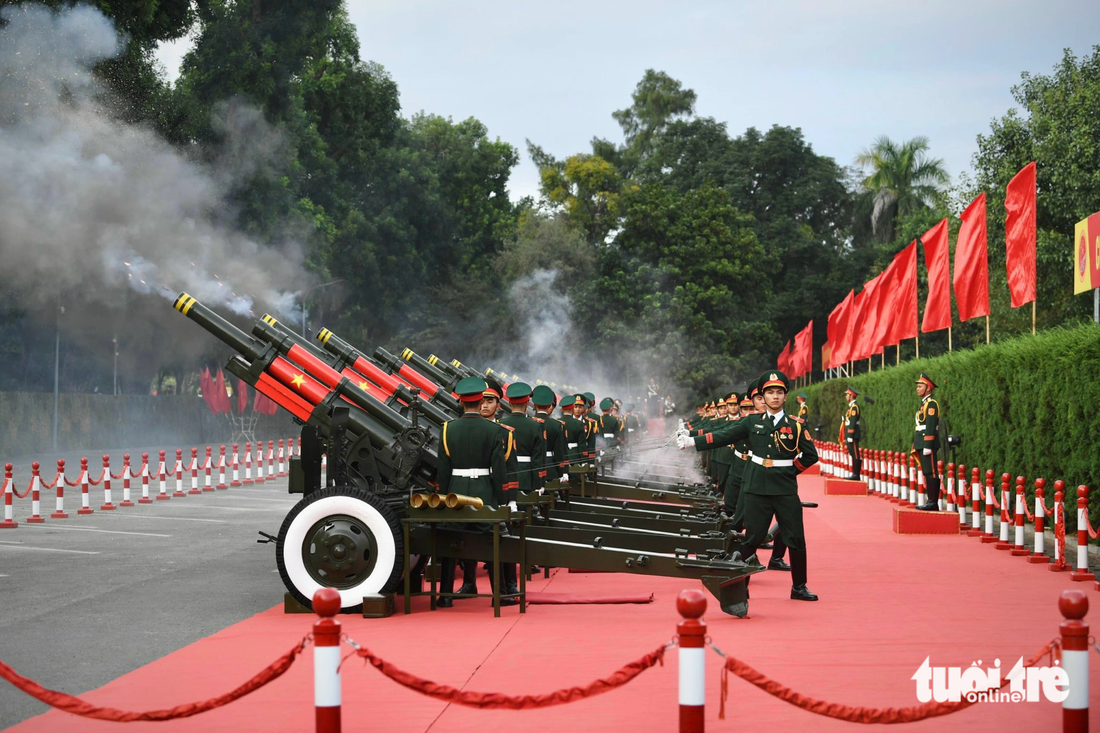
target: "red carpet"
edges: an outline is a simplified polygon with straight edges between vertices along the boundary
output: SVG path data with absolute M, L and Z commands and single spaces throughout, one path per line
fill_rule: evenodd
M 805 513 L 810 553 L 810 588 L 823 599 L 815 604 L 790 601 L 788 575 L 768 571 L 753 579 L 750 618 L 739 620 L 709 611 L 705 618 L 715 645 L 806 695 L 853 705 L 908 706 L 917 704 L 912 676 L 928 655 L 933 666 L 963 666 L 1000 659 L 1004 671 L 1058 634 L 1058 593 L 1068 587 L 1086 589 L 1093 603 L 1093 630 L 1100 629 L 1100 592 L 962 536 L 897 536 L 891 531 L 892 505 L 878 498 L 824 497 L 820 478 L 806 478 L 802 498 L 822 505 Z M 653 577 L 556 572 L 550 580 L 534 579 L 530 591 L 584 595 L 656 595 L 649 605 L 533 606 L 523 618 L 513 606 L 494 620 L 487 598 L 457 602 L 454 609 L 428 612 L 425 599 L 415 599 L 414 614 L 381 620 L 342 617 L 346 634 L 407 671 L 467 690 L 538 694 L 604 677 L 672 636 L 678 619 L 673 602 L 679 590 L 698 584 Z M 485 711 L 446 705 L 405 690 L 355 659 L 345 663 L 343 681 L 345 730 L 470 731 L 522 726 L 525 731 L 597 730 L 620 731 L 675 730 L 677 721 L 676 656 L 672 650 L 666 666 L 649 670 L 621 689 L 579 703 L 531 712 Z M 310 629 L 309 617 L 282 615 L 280 605 L 120 678 L 84 697 L 95 703 L 133 709 L 158 708 L 222 693 L 254 674 Z M 312 665 L 308 654 L 287 675 L 250 697 L 200 717 L 167 723 L 123 725 L 80 720 L 53 711 L 10 729 L 19 732 L 92 731 L 312 731 Z M 725 722 L 717 720 L 720 659 L 713 655 L 708 663 L 707 725 L 711 730 L 852 731 L 858 726 L 816 716 L 777 700 L 733 677 Z M 949 717 L 905 725 L 904 731 L 964 730 L 1003 733 L 1061 730 L 1061 711 L 1056 703 L 981 703 Z M 1100 658 L 1092 656 L 1091 698 L 1094 717 L 1100 716 Z M 272 586 L 273 605 L 283 589 Z
M 549 605 L 592 604 L 646 604 L 654 601 L 654 593 L 632 595 L 610 594 L 585 594 L 567 593 L 529 592 L 527 598 L 528 604 Z

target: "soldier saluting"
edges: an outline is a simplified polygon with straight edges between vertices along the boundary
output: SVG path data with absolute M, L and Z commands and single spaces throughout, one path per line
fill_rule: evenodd
M 857 402 L 858 392 L 849 386 L 846 391 L 846 396 L 848 400 L 848 406 L 845 414 L 843 431 L 847 447 L 852 463 L 852 475 L 848 478 L 855 480 L 861 480 L 861 460 L 859 450 L 859 445 L 861 438 L 861 411 Z
M 916 381 L 916 393 L 921 402 L 915 417 L 915 430 L 911 450 L 918 460 L 926 484 L 927 502 L 916 508 L 927 511 L 935 511 L 939 509 L 940 481 L 936 459 L 936 453 L 939 448 L 938 423 L 942 412 L 937 400 L 931 395 L 936 386 L 923 371 Z

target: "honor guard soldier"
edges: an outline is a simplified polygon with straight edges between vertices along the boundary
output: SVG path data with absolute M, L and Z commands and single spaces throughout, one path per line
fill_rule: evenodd
M 739 531 L 743 529 L 743 503 L 740 498 L 745 470 L 751 459 L 751 452 L 747 437 L 733 443 L 730 447 L 733 458 L 730 469 L 723 491 L 723 512 L 732 518 L 734 529 Z M 744 419 L 754 412 L 754 404 L 750 395 L 755 388 L 755 381 L 747 386 L 745 394 L 739 404 L 739 413 L 737 419 Z
M 639 417 L 634 413 L 635 407 L 634 403 L 629 402 L 624 405 L 625 413 L 623 419 L 625 429 L 624 442 L 628 444 L 634 436 L 641 428 L 641 423 Z
M 506 502 L 504 490 L 507 474 L 504 442 L 501 437 L 501 427 L 482 418 L 480 410 L 487 385 L 483 379 L 472 377 L 459 380 L 455 390 L 463 404 L 464 412 L 461 417 L 445 423 L 442 428 L 437 470 L 437 481 L 441 494 L 453 493 L 480 498 L 487 507 L 496 508 Z M 441 566 L 441 593 L 453 594 L 456 559 L 444 557 Z M 451 596 L 443 596 L 438 605 L 445 608 L 454 605 Z M 474 531 L 488 531 L 485 527 L 476 525 L 458 525 Z M 464 587 L 475 583 L 471 573 L 464 581 Z
M 732 422 L 721 430 L 693 438 L 682 436 L 677 441 L 682 449 L 694 444 L 697 449 L 729 444 L 748 437 L 752 454 L 752 465 L 744 476 L 742 489 L 746 535 L 740 551 L 743 557 L 752 557 L 765 542 L 772 518 L 778 521 L 780 535 L 789 551 L 792 576 L 791 599 L 815 602 L 819 598 L 807 589 L 807 559 L 802 504 L 798 494 L 797 475 L 816 463 L 818 457 L 811 438 L 800 422 L 785 413 L 784 404 L 789 388 L 789 380 L 780 370 L 764 372 L 759 381 L 765 404 L 765 412 Z
M 563 399 L 563 416 L 561 420 L 566 440 L 568 465 L 579 465 L 583 460 L 584 446 L 588 437 L 588 426 L 584 419 L 584 414 L 586 403 L 584 395 L 578 394 L 568 400 L 568 406 Z M 566 466 L 565 473 L 569 474 Z
M 716 492 L 722 496 L 724 491 L 734 457 L 732 447 L 722 446 L 712 450 L 710 463 L 716 486 Z M 711 430 L 718 430 L 731 419 L 728 413 L 728 406 L 725 397 L 720 397 L 717 401 L 717 414 Z M 736 404 L 733 400 L 731 395 L 731 404 Z
M 859 446 L 862 434 L 861 427 L 861 412 L 857 400 L 859 393 L 849 386 L 846 391 L 846 396 L 849 401 L 844 420 L 844 436 L 848 452 L 852 462 L 852 474 L 849 478 L 853 480 L 860 480 L 862 463 L 859 451 Z
M 590 413 L 595 409 L 596 403 L 594 393 L 587 392 L 582 394 L 585 400 L 584 419 L 587 432 L 585 444 L 583 452 L 586 464 L 595 464 L 596 454 L 596 446 L 598 431 L 598 425 L 596 419 L 592 417 Z
M 935 511 L 939 509 L 940 479 L 936 457 L 939 447 L 938 429 L 941 412 L 940 403 L 931 395 L 936 386 L 923 371 L 916 381 L 916 395 L 922 400 L 915 417 L 915 430 L 912 445 L 912 452 L 919 462 L 926 486 L 927 502 L 916 508 L 927 511 Z
M 804 392 L 799 392 L 796 397 L 798 404 L 798 413 L 797 415 L 798 419 L 805 423 L 808 416 L 807 397 Z
M 505 392 L 511 409 L 511 413 L 501 420 L 501 424 L 511 428 L 518 470 L 514 480 L 518 485 L 518 490 L 525 493 L 534 492 L 543 486 L 539 473 L 544 475 L 545 455 L 546 451 L 542 424 L 526 416 L 526 407 L 531 398 L 532 390 L 528 384 L 521 382 L 512 382 Z
M 544 482 L 555 481 L 565 475 L 567 468 L 567 449 L 564 429 L 561 422 L 550 417 L 553 407 L 556 402 L 556 397 L 552 389 L 543 384 L 534 388 L 532 392 L 532 400 L 536 413 L 534 420 L 542 424 L 545 449 L 544 471 L 545 470 Z
M 601 450 L 606 450 L 617 446 L 621 444 L 622 423 L 614 413 L 615 405 L 613 399 L 608 397 L 600 401 L 600 408 L 602 413 L 597 420 L 597 433 L 600 439 Z

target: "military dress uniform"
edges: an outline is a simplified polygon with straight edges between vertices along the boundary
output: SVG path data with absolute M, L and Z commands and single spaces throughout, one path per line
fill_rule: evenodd
M 854 480 L 860 480 L 862 463 L 859 451 L 859 446 L 862 435 L 861 424 L 861 412 L 856 400 L 858 393 L 853 389 L 849 388 L 846 393 L 849 397 L 849 403 L 845 414 L 844 425 L 844 436 L 852 464 L 852 474 L 850 478 Z
M 545 475 L 546 450 L 543 435 L 543 428 L 540 423 L 524 414 L 526 404 L 530 398 L 532 390 L 529 385 L 521 382 L 514 382 L 507 387 L 506 396 L 512 408 L 511 413 L 499 422 L 511 429 L 517 472 L 509 477 L 516 484 L 518 491 L 528 493 L 542 488 L 542 479 Z
M 800 392 L 797 396 L 799 403 L 797 416 L 804 424 L 808 416 L 808 407 L 806 401 L 807 398 L 805 394 Z
M 728 446 L 720 446 L 712 451 L 711 462 L 716 488 L 716 492 L 720 495 L 724 495 L 724 491 L 734 458 L 733 449 Z M 720 429 L 722 425 L 736 418 L 728 414 L 724 416 L 718 416 L 714 425 L 716 429 Z M 725 398 L 720 398 L 718 404 L 724 408 L 727 404 Z M 731 398 L 731 402 L 735 404 L 735 401 Z
M 560 421 L 563 427 L 567 451 L 567 464 L 572 465 L 578 465 L 583 461 L 585 449 L 589 434 L 589 428 L 587 422 L 582 417 L 578 418 L 573 415 L 573 408 L 577 406 L 583 407 L 585 403 L 583 395 L 575 395 L 571 400 L 563 401 L 563 415 Z M 569 413 L 565 412 L 568 401 Z M 564 473 L 568 474 L 567 467 Z
M 927 503 L 917 508 L 924 510 L 938 510 L 941 480 L 936 459 L 939 448 L 939 423 L 942 411 L 938 401 L 931 395 L 936 386 L 928 376 L 922 372 L 916 382 L 926 384 L 929 392 L 924 396 L 915 416 L 915 429 L 911 450 L 919 462 L 920 468 L 925 480 L 927 499 Z
M 734 422 L 719 431 L 706 433 L 693 439 L 696 449 L 725 445 L 747 438 L 751 452 L 752 467 L 744 475 L 741 493 L 744 498 L 744 523 L 747 532 L 741 548 L 742 557 L 754 556 L 758 548 L 765 543 L 772 518 L 778 520 L 780 536 L 789 550 L 792 576 L 792 600 L 817 600 L 817 596 L 806 590 L 807 560 L 802 503 L 798 495 L 797 476 L 818 461 L 818 457 L 813 442 L 801 422 L 782 411 L 775 415 L 769 413 L 753 414 Z M 760 380 L 761 392 L 775 385 L 788 390 L 789 381 L 783 372 L 776 370 L 764 373 Z
M 545 451 L 544 468 L 545 474 L 542 478 L 544 483 L 560 479 L 567 472 L 567 446 L 564 428 L 560 421 L 550 416 L 556 397 L 551 389 L 543 385 L 539 385 L 533 390 L 532 397 L 536 410 L 535 420 L 542 425 Z

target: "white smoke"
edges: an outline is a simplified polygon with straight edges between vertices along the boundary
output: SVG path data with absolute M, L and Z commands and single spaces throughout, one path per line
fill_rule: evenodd
M 249 316 L 256 304 L 288 317 L 297 310 L 292 292 L 300 288 L 302 253 L 294 240 L 275 248 L 262 245 L 221 222 L 230 215 L 224 202 L 231 182 L 251 173 L 278 149 L 279 137 L 255 110 L 233 102 L 218 111 L 231 144 L 215 171 L 190 160 L 146 127 L 122 123 L 110 116 L 100 103 L 106 94 L 91 72 L 95 63 L 118 55 L 124 43 L 110 21 L 96 9 L 80 5 L 56 13 L 40 5 L 0 7 L 0 95 L 0 255 L 6 283 L 32 306 L 56 299 L 59 293 L 76 294 L 85 302 L 118 305 L 121 288 L 171 298 L 184 289 L 206 304 Z M 246 135 L 232 138 L 235 129 Z

